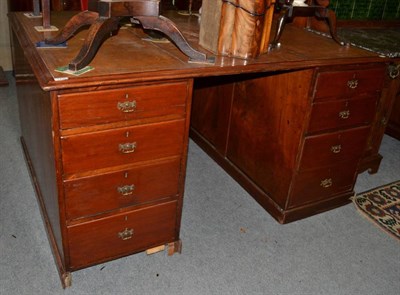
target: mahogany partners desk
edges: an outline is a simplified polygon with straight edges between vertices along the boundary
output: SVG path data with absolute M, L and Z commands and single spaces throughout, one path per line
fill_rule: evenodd
M 125 27 L 120 29 L 118 35 L 105 40 L 91 64 L 95 69 L 80 76 L 72 76 L 54 70 L 59 67 L 67 65 L 79 50 L 87 31 L 83 30 L 68 41 L 68 48 L 56 49 L 36 48 L 35 44 L 48 36 L 33 29 L 41 20 L 27 18 L 21 13 L 10 13 L 14 69 L 17 85 L 23 148 L 37 194 L 49 239 L 64 287 L 70 284 L 72 271 L 148 249 L 152 252 L 169 245 L 169 254 L 180 252 L 181 243 L 179 238 L 191 113 L 193 138 L 251 193 L 254 198 L 280 222 L 289 222 L 348 203 L 358 171 L 377 171 L 380 160 L 378 150 L 391 104 L 389 92 L 391 82 L 385 73 L 390 60 L 356 48 L 340 47 L 333 40 L 288 25 L 281 39 L 282 47 L 251 61 L 217 56 L 215 65 L 187 63 L 187 58 L 173 44 L 153 43 L 142 39 L 145 35 L 140 28 Z M 194 47 L 198 48 L 198 23 L 196 17 L 169 15 Z M 71 13 L 59 13 L 52 16 L 52 24 L 61 28 L 70 17 Z

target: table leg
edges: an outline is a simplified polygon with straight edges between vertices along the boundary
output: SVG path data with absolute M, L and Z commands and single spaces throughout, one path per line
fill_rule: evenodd
M 76 57 L 72 60 L 68 66 L 70 70 L 75 71 L 79 70 L 83 68 L 89 64 L 94 57 L 99 47 L 106 36 L 111 34 L 113 31 L 117 30 L 120 19 L 119 17 L 112 17 L 106 19 L 102 18 L 97 19 L 91 26 L 89 30 L 88 34 L 81 49 Z
M 332 11 L 328 9 L 327 10 L 325 19 L 328 25 L 332 39 L 336 41 L 340 46 L 349 45 L 344 42 L 345 41 L 340 40 L 338 36 L 337 37 L 336 22 L 336 14 Z
M 172 21 L 165 17 L 160 15 L 161 16 L 135 16 L 132 18 L 139 20 L 144 29 L 154 30 L 159 31 L 163 33 L 168 36 L 183 53 L 189 57 L 191 61 L 208 62 L 206 54 L 201 52 L 197 51 L 190 46 L 182 34 L 176 26 Z
M 50 39 L 46 39 L 45 42 L 47 44 L 51 44 L 55 45 L 60 44 L 64 42 L 70 38 L 78 29 L 86 25 L 90 25 L 94 23 L 99 17 L 99 15 L 97 12 L 85 11 L 79 13 L 71 18 L 63 28 L 55 37 Z
M 279 47 L 280 45 L 279 41 L 286 23 L 286 21 L 288 17 L 289 9 L 291 8 L 282 8 L 278 18 L 276 30 L 274 38 L 269 47 L 269 49 L 271 49 Z

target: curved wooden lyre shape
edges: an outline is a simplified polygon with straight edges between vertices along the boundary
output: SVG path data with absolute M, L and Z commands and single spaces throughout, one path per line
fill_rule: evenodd
M 70 19 L 60 33 L 53 38 L 45 40 L 45 43 L 55 45 L 63 43 L 68 39 L 80 28 L 90 24 L 89 32 L 79 53 L 69 64 L 69 70 L 76 71 L 82 69 L 90 63 L 105 38 L 111 35 L 111 33 L 119 28 L 119 21 L 124 17 L 130 17 L 140 22 L 144 29 L 159 31 L 163 33 L 172 40 L 175 44 L 184 54 L 188 56 L 190 61 L 201 62 L 213 62 L 207 58 L 206 54 L 193 49 L 173 22 L 167 18 L 159 15 L 159 1 L 152 1 L 147 2 L 142 0 L 112 1 L 91 0 L 89 3 L 89 10 L 81 12 Z

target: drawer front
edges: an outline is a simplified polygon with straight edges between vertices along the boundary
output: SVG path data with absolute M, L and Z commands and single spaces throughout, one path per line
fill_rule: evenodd
M 340 99 L 357 96 L 363 93 L 381 91 L 383 86 L 385 67 L 381 66 L 376 68 L 361 70 L 338 71 L 332 72 L 320 72 L 317 77 L 314 95 L 314 99 L 315 101 L 327 99 Z
M 350 192 L 353 188 L 355 180 L 357 168 L 357 161 L 352 162 L 321 169 L 310 171 L 299 172 L 296 176 L 294 182 L 290 195 L 289 207 L 291 208 L 326 199 L 338 194 L 346 192 Z
M 68 136 L 62 138 L 64 175 L 68 175 L 81 172 L 115 166 L 132 164 L 137 162 L 151 160 L 178 155 L 182 153 L 183 149 L 185 130 L 185 120 L 172 121 L 143 125 L 91 133 Z
M 175 232 L 177 204 L 175 201 L 148 207 L 96 220 L 68 227 L 68 237 L 70 261 L 70 268 L 75 269 L 126 255 L 171 242 L 176 239 Z
M 310 133 L 319 131 L 336 129 L 341 128 L 365 124 L 369 124 L 373 119 L 375 114 L 377 97 L 373 96 L 363 99 L 341 100 L 317 103 L 313 104 L 308 131 Z
M 187 84 L 184 82 L 176 83 L 128 88 L 115 90 L 96 91 L 77 94 L 69 94 L 59 95 L 60 124 L 62 129 L 72 128 L 107 123 L 173 114 L 184 114 L 187 94 Z
M 315 136 L 310 136 L 305 139 L 302 155 L 299 167 L 299 170 L 322 167 L 337 164 L 340 162 L 347 162 L 359 159 L 365 149 L 370 127 L 366 126 L 367 127 L 356 128 L 343 131 Z
M 69 220 L 100 213 L 123 207 L 134 205 L 141 204 L 163 198 L 176 196 L 178 193 L 180 170 L 180 158 L 174 158 L 174 159 L 137 167 L 125 170 L 74 180 L 64 181 L 65 193 L 66 213 Z

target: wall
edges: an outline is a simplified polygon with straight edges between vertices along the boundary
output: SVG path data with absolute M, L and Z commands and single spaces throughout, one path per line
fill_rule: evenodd
M 338 19 L 351 20 L 400 20 L 400 0 L 330 0 L 330 8 L 334 10 Z
M 0 3 L 0 66 L 2 66 L 5 71 L 9 71 L 12 70 L 11 53 L 10 44 L 9 29 L 7 13 L 8 9 L 7 8 L 7 2 L 9 1 L 3 1 L 1 0 Z

